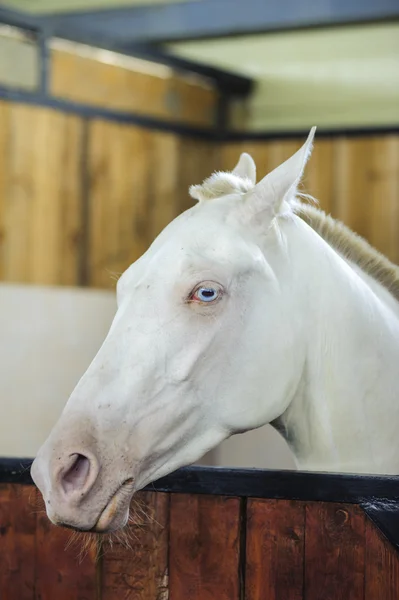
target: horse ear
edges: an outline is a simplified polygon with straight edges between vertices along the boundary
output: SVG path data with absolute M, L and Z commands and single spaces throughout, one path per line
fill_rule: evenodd
M 308 137 L 304 144 L 296 153 L 266 176 L 251 190 L 245 196 L 245 212 L 254 215 L 267 211 L 273 217 L 279 213 L 283 207 L 283 203 L 293 200 L 297 191 L 297 187 L 301 179 L 307 161 L 311 153 L 316 127 L 312 127 Z
M 235 175 L 244 179 L 249 179 L 255 186 L 256 180 L 256 167 L 255 163 L 253 159 L 250 155 L 246 153 L 242 153 L 237 164 L 232 172 Z

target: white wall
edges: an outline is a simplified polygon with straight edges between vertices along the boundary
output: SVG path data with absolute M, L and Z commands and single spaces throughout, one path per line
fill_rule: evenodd
M 115 311 L 115 296 L 113 292 L 63 288 L 0 284 L 0 456 L 32 457 L 46 437 L 59 415 L 73 388 L 92 360 L 106 335 Z
M 284 439 L 271 426 L 267 425 L 256 430 L 233 436 L 221 444 L 218 448 L 213 451 L 211 456 L 212 464 L 229 467 L 250 467 L 280 469 L 296 469 L 295 463 L 291 452 Z

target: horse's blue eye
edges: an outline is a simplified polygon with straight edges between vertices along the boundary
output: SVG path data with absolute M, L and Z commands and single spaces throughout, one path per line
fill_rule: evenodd
M 212 288 L 208 288 L 202 287 L 197 290 L 196 294 L 199 300 L 203 301 L 204 302 L 209 302 L 214 300 L 217 298 L 218 294 L 216 290 Z
M 215 282 L 211 281 L 204 281 L 199 284 L 194 289 L 189 296 L 188 300 L 200 303 L 207 303 L 209 304 L 218 300 L 219 300 L 223 293 L 223 287 L 219 284 Z

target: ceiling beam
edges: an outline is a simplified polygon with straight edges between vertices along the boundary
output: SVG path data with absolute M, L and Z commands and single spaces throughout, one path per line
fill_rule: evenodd
M 28 13 L 0 7 L 0 24 L 4 24 L 19 28 L 25 31 L 35 33 L 41 48 L 43 57 L 45 56 L 46 47 L 45 40 L 54 37 L 59 37 L 71 41 L 84 44 L 165 65 L 169 66 L 178 72 L 187 73 L 195 73 L 210 80 L 223 95 L 232 96 L 246 96 L 252 91 L 254 83 L 251 78 L 232 72 L 175 56 L 162 49 L 145 44 L 137 44 L 133 43 L 123 44 L 115 33 L 106 35 L 100 35 L 89 30 L 85 27 L 76 27 L 69 24 L 67 26 L 56 24 L 54 19 L 44 18 L 38 15 L 34 16 Z M 46 71 L 45 64 L 42 70 L 44 83 Z
M 399 18 L 399 0 L 227 0 L 192 0 L 187 2 L 158 5 L 151 5 L 59 15 L 44 16 L 60 35 L 69 30 L 84 30 L 87 34 L 117 40 L 122 44 L 144 43 L 148 44 L 258 33 L 291 29 L 361 23 L 379 22 Z

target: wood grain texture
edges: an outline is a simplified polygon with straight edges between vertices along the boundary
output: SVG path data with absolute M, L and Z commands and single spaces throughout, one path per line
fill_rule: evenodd
M 36 527 L 35 504 L 36 493 L 34 488 L 28 486 L 5 484 L 0 484 L 0 600 L 35 600 L 35 531 Z
M 366 200 L 365 208 L 370 220 L 368 235 L 369 242 L 394 262 L 399 264 L 399 140 L 399 136 L 390 135 L 383 138 L 374 138 L 371 143 L 372 153 L 372 160 L 367 179 L 368 187 L 368 196 Z
M 169 498 L 167 494 L 151 492 L 141 492 L 134 498 L 131 509 L 133 523 L 128 526 L 126 533 L 126 541 L 128 548 L 116 539 L 110 547 L 104 547 L 101 574 L 101 600 L 168 600 L 168 582 Z
M 36 600 L 97 600 L 96 561 L 97 550 L 95 541 L 85 551 L 83 546 L 84 540 L 82 534 L 77 535 L 74 543 L 70 544 L 71 538 L 74 534 L 69 530 L 52 525 L 45 513 L 42 511 L 37 514 L 36 545 Z
M 157 132 L 153 132 L 151 136 L 151 153 L 150 160 L 152 165 L 156 166 L 156 174 L 149 179 L 149 192 L 148 196 L 149 208 L 149 222 L 147 226 L 149 238 L 148 243 L 150 244 L 155 237 L 179 214 L 178 203 L 178 179 L 180 155 L 179 152 L 179 140 L 175 135 Z
M 383 536 L 376 526 L 368 519 L 366 519 L 366 554 L 365 577 L 365 593 L 364 600 L 397 600 L 399 597 L 399 553 Z
M 0 213 L 2 237 L 1 267 L 3 280 L 39 284 L 59 284 L 78 285 L 79 263 L 81 256 L 81 206 L 82 184 L 80 173 L 82 158 L 82 122 L 80 118 L 43 108 L 9 104 L 7 118 L 0 140 L 7 136 L 8 144 L 4 166 L 8 170 L 0 178 L 2 197 Z
M 247 505 L 246 562 L 245 593 L 245 600 L 279 600 L 283 599 L 296 600 L 302 600 L 303 596 L 304 547 L 305 527 L 305 503 L 285 500 L 259 500 L 249 499 Z
M 205 141 L 188 138 L 180 138 L 179 143 L 179 157 L 177 187 L 177 198 L 176 215 L 194 206 L 195 202 L 189 195 L 189 186 L 196 184 L 200 184 L 206 178 L 219 168 L 219 150 L 213 143 Z
M 21 105 L 12 105 L 9 115 L 10 123 L 10 140 L 8 152 L 8 166 L 7 187 L 3 203 L 4 214 L 3 218 L 4 228 L 3 263 L 3 277 L 5 281 L 28 282 L 32 279 L 29 267 L 30 253 L 32 247 L 30 226 L 32 207 L 31 199 L 33 186 L 35 159 L 34 134 L 32 120 L 32 107 Z
M 328 214 L 335 216 L 334 194 L 335 190 L 334 171 L 334 148 L 332 139 L 316 139 L 313 152 L 307 164 L 300 189 L 314 197 L 318 202 L 318 207 Z
M 369 201 L 369 181 L 373 157 L 373 138 L 367 137 L 350 139 L 343 137 L 334 140 L 334 161 L 335 199 L 335 216 L 341 220 L 358 234 L 368 239 L 370 238 L 371 215 Z
M 355 505 L 316 502 L 306 504 L 305 557 L 305 600 L 364 600 L 365 544 L 365 516 L 362 510 Z
M 61 152 L 62 172 L 58 183 L 61 211 L 60 216 L 61 220 L 60 243 L 60 264 L 58 270 L 58 284 L 74 286 L 81 284 L 82 264 L 85 260 L 86 239 L 84 239 L 86 232 L 84 197 L 86 176 L 85 170 L 86 164 L 86 122 L 82 119 L 69 114 L 64 120 L 62 128 L 62 147 Z
M 201 78 L 184 76 L 167 67 L 128 57 L 114 55 L 114 61 L 110 62 L 103 59 L 104 53 L 95 51 L 84 55 L 80 52 L 72 50 L 68 51 L 57 48 L 51 51 L 51 74 L 50 87 L 52 95 L 75 101 L 97 106 L 196 125 L 214 126 L 217 101 L 217 92 L 208 82 L 204 82 Z
M 174 494 L 171 499 L 170 528 L 170 600 L 188 599 L 193 600 L 238 600 L 240 596 L 239 555 L 240 520 L 240 500 L 236 498 L 186 495 Z
M 150 232 L 151 205 L 149 200 L 152 163 L 151 142 L 153 134 L 139 128 L 96 120 L 89 125 L 88 156 L 88 200 L 89 238 L 87 260 L 88 284 L 94 287 L 115 288 L 115 281 L 124 270 L 146 250 L 152 240 Z

